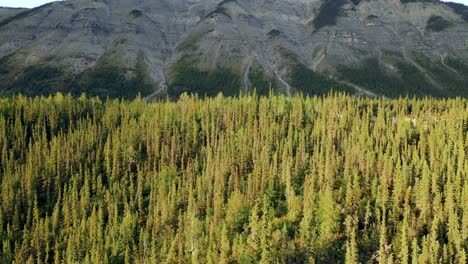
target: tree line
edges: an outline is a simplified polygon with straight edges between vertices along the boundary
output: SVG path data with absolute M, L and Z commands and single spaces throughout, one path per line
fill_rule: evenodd
M 0 99 L 0 263 L 461 263 L 467 263 L 468 233 L 468 101 L 464 99 L 417 99 L 405 98 L 390 100 L 352 97 L 337 92 L 324 97 L 249 96 L 204 98 L 182 95 L 178 101 L 146 102 L 140 99 L 129 101 L 58 95 L 32 98 L 17 96 Z

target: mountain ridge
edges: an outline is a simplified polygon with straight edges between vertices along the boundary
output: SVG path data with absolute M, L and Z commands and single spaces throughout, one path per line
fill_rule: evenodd
M 143 97 L 154 98 L 170 95 L 176 97 L 183 92 L 194 92 L 204 95 L 214 95 L 220 92 L 230 95 L 238 94 L 240 90 L 247 92 L 255 88 L 264 95 L 271 89 L 289 95 L 299 91 L 311 95 L 327 93 L 331 89 L 361 94 L 371 94 L 395 97 L 407 95 L 452 97 L 457 96 L 468 96 L 468 25 L 465 6 L 432 1 L 366 0 L 357 1 L 301 0 L 274 1 L 264 0 L 249 1 L 245 0 L 135 1 L 111 0 L 99 1 L 78 0 L 51 3 L 34 9 L 18 10 L 9 15 L 2 8 L 0 14 L 0 94 L 23 93 L 30 95 L 55 93 L 56 91 L 115 97 L 135 97 L 139 92 Z

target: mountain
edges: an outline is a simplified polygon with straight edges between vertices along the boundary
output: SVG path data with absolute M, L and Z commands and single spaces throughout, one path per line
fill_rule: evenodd
M 468 96 L 468 6 L 431 0 L 177 0 L 70 0 L 47 4 L 33 9 L 0 9 L 0 93 L 5 95 L 19 92 L 27 95 L 48 94 L 59 91 L 77 94 L 85 92 L 90 95 L 131 98 L 140 93 L 145 97 L 176 96 L 185 91 L 208 95 L 214 95 L 221 91 L 226 95 L 238 94 L 241 89 L 247 92 L 255 88 L 259 94 L 268 93 L 270 89 L 289 95 L 299 91 L 311 95 L 327 93 L 331 89 L 359 94 L 395 97 L 407 95 L 448 97 Z

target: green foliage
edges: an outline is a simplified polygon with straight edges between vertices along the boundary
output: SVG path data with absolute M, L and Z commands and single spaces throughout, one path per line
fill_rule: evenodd
M 419 2 L 422 3 L 437 3 L 441 1 L 439 0 L 400 0 L 400 2 L 404 4 L 409 3 Z
M 145 61 L 144 55 L 140 53 L 137 58 L 137 62 L 133 69 L 127 71 L 115 65 L 115 63 L 109 61 L 99 62 L 93 67 L 79 74 L 75 74 L 67 71 L 59 67 L 47 64 L 37 64 L 29 66 L 24 69 L 19 69 L 14 67 L 13 57 L 6 57 L 2 58 L 3 62 L 0 67 L 0 81 L 2 81 L 1 89 L 3 94 L 16 94 L 20 93 L 29 96 L 54 94 L 58 92 L 72 93 L 78 95 L 85 93 L 92 96 L 98 96 L 104 98 L 109 97 L 114 98 L 118 97 L 130 99 L 135 98 L 139 93 L 143 96 L 149 94 L 153 91 L 154 87 L 150 77 L 148 67 Z
M 258 66 L 252 67 L 251 68 L 248 77 L 251 84 L 252 88 L 256 89 L 257 94 L 262 95 L 269 95 L 271 89 L 275 87 L 277 87 L 275 79 L 270 77 L 266 75 L 263 69 L 259 64 Z
M 34 14 L 38 11 L 42 9 L 51 5 L 53 3 L 49 3 L 33 8 L 24 10 L 10 17 L 8 17 L 0 21 L 0 27 L 6 26 L 7 25 L 12 22 L 16 20 L 20 20 L 26 17 L 30 16 Z
M 172 69 L 172 76 L 167 83 L 169 88 L 168 92 L 171 97 L 177 97 L 184 93 L 189 93 L 198 94 L 202 96 L 214 96 L 221 92 L 225 95 L 229 96 L 238 95 L 241 89 L 241 85 L 240 76 L 228 69 L 202 70 L 194 66 L 185 59 L 181 59 Z
M 18 96 L 0 99 L 0 263 L 334 263 L 466 263 L 468 232 L 468 163 L 466 152 L 468 133 L 468 101 L 462 98 L 438 100 L 433 98 L 389 100 L 351 97 L 341 94 L 313 98 L 276 96 L 266 97 L 253 96 L 204 98 L 182 95 L 180 100 L 148 103 L 140 99 L 129 101 L 57 95 L 33 98 Z
M 439 84 L 443 86 L 446 95 L 459 96 L 459 95 L 466 96 L 468 95 L 468 78 L 467 71 L 465 71 L 468 67 L 460 59 L 454 58 L 448 58 L 448 65 L 443 65 L 439 60 L 435 61 L 421 53 L 413 53 L 413 56 L 418 64 L 425 68 L 429 73 Z M 450 65 L 454 66 L 454 70 L 450 68 Z
M 420 70 L 413 65 L 402 61 L 401 58 L 396 60 L 397 74 L 384 72 L 377 59 L 369 59 L 359 68 L 340 67 L 339 71 L 344 77 L 359 85 L 367 88 L 375 93 L 384 95 L 390 97 L 396 97 L 404 95 L 424 97 L 425 96 L 445 97 L 468 96 L 468 90 L 465 83 L 461 81 L 466 78 L 462 74 L 458 74 L 445 67 L 439 63 L 434 62 L 419 54 L 413 54 L 417 63 L 428 72 L 431 77 L 438 81 L 442 88 L 436 87 L 432 84 Z M 395 54 L 385 55 L 395 58 Z
M 111 65 L 104 65 L 102 66 L 98 66 L 85 71 L 81 74 L 78 77 L 71 85 L 73 94 L 85 93 L 91 96 L 98 96 L 103 98 L 107 97 L 114 98 L 134 98 L 139 94 L 143 96 L 150 94 L 153 89 L 153 87 L 149 80 L 148 74 L 143 71 L 145 67 L 138 67 L 134 77 L 127 77 L 126 73 L 119 67 Z
M 323 27 L 337 25 L 336 24 L 338 18 L 342 13 L 342 6 L 348 1 L 344 0 L 325 0 L 322 4 L 320 8 L 319 12 L 316 17 L 313 21 L 313 26 L 314 24 L 315 31 L 317 31 Z
M 282 34 L 280 30 L 276 29 L 271 29 L 273 30 L 270 30 L 267 34 L 269 37 L 274 38 L 281 36 L 281 34 Z
M 302 64 L 294 64 L 291 69 L 289 78 L 290 80 L 290 84 L 301 92 L 308 95 L 324 95 L 330 92 L 330 88 L 336 91 L 344 91 L 349 93 L 353 93 L 354 89 L 346 85 L 341 84 L 330 79 L 320 74 L 314 72 Z
M 11 54 L 9 57 L 8 55 L 0 58 L 0 77 L 9 73 L 10 73 L 11 69 L 9 68 L 11 67 L 10 64 Z
M 303 93 L 307 95 L 324 95 L 330 92 L 330 88 L 336 91 L 341 91 L 351 93 L 355 92 L 354 89 L 346 85 L 337 82 L 320 74 L 313 71 L 300 62 L 297 56 L 291 52 L 285 49 L 280 49 L 282 56 L 288 61 L 288 65 L 290 68 L 288 76 L 288 81 L 291 86 L 295 88 L 299 92 Z
M 468 6 L 465 5 L 460 3 L 450 2 L 444 2 L 444 4 L 445 4 L 452 8 L 456 13 L 460 15 L 462 19 L 466 22 L 468 22 Z
M 468 71 L 468 65 L 458 58 L 450 56 L 448 57 L 447 58 L 447 65 L 461 74 L 466 74 Z
M 217 15 L 222 15 L 230 19 L 232 19 L 231 15 L 229 14 L 228 9 L 227 9 L 220 4 L 214 9 L 214 10 L 208 13 L 205 17 L 206 18 L 211 18 Z
M 176 48 L 178 51 L 188 53 L 186 52 L 191 52 L 196 51 L 197 47 L 197 42 L 203 38 L 206 35 L 214 31 L 214 29 L 212 28 L 206 28 L 206 29 L 190 33 Z
M 134 90 L 129 89 L 129 83 L 123 70 L 113 65 L 97 65 L 97 66 L 87 70 L 80 74 L 77 80 L 72 85 L 74 94 L 86 93 L 93 96 L 110 97 L 118 97 L 119 95 L 123 97 L 134 96 L 138 93 Z
M 11 62 L 7 58 L 4 65 L 0 67 L 0 80 L 2 83 L 2 94 L 11 94 L 20 93 L 31 96 L 39 94 L 48 94 L 55 93 L 58 91 L 66 91 L 64 88 L 65 84 L 70 78 L 65 71 L 61 68 L 50 65 L 42 64 L 37 64 L 27 67 L 21 71 L 21 73 L 17 74 L 17 70 L 13 68 Z
M 463 4 L 450 1 L 432 0 L 400 0 L 401 3 L 406 4 L 404 3 L 419 2 L 426 3 L 441 4 L 446 5 L 453 9 L 454 12 L 460 15 L 462 19 L 466 22 L 468 22 L 468 6 L 467 6 Z
M 137 9 L 133 9 L 129 14 L 134 18 L 138 18 L 142 16 L 143 16 L 143 12 L 142 11 Z
M 442 17 L 432 15 L 427 22 L 426 29 L 430 31 L 437 32 L 443 31 L 444 30 L 452 26 L 454 24 L 453 23 L 447 20 Z

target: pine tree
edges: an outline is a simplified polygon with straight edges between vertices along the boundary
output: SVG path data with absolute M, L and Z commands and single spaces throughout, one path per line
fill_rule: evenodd
M 468 236 L 468 192 L 466 148 L 468 144 L 466 99 L 410 99 L 386 100 L 379 98 L 360 98 L 334 93 L 324 97 L 281 96 L 259 97 L 254 94 L 233 98 L 225 97 L 207 98 L 185 95 L 177 101 L 146 102 L 140 99 L 128 101 L 57 95 L 44 98 L 13 96 L 0 99 L 0 263 L 204 263 L 358 263 L 466 263 L 466 243 Z

